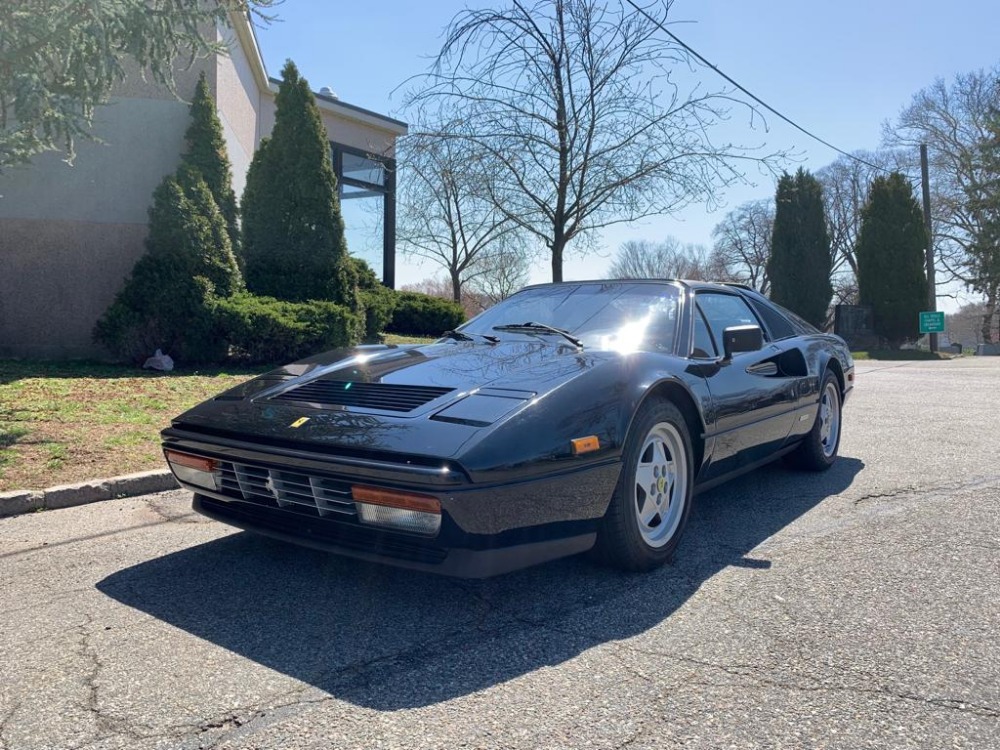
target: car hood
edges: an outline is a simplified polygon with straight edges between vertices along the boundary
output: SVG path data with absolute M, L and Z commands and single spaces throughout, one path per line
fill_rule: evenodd
M 273 441 L 310 443 L 314 449 L 375 451 L 444 457 L 455 456 L 468 440 L 526 406 L 530 401 L 578 377 L 616 354 L 584 351 L 569 344 L 530 339 L 496 343 L 447 341 L 428 345 L 367 347 L 329 353 L 270 372 L 200 405 L 175 419 L 174 427 Z

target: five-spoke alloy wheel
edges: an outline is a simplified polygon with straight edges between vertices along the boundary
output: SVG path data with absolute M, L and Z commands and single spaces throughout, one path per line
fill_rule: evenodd
M 687 461 L 687 451 L 678 429 L 669 422 L 660 422 L 649 431 L 641 448 L 634 476 L 634 508 L 639 531 L 644 541 L 651 547 L 660 547 L 669 542 L 676 532 L 681 520 L 689 481 Z
M 842 401 L 840 383 L 835 374 L 828 369 L 821 380 L 820 397 L 817 414 L 812 428 L 795 451 L 788 456 L 789 462 L 795 467 L 813 471 L 823 471 L 830 468 L 836 460 L 841 434 L 841 413 Z
M 600 558 L 616 567 L 631 570 L 648 570 L 663 564 L 675 550 L 690 512 L 694 469 L 689 429 L 683 415 L 672 402 L 656 400 L 645 405 L 636 416 L 626 441 L 622 470 L 617 488 L 601 526 L 595 551 Z

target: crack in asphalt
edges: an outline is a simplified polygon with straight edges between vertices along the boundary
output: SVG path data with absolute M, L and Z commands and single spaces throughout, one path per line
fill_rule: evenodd
M 1000 482 L 1000 475 L 993 474 L 979 477 L 969 480 L 957 482 L 948 482 L 935 485 L 920 487 L 911 485 L 880 492 L 872 492 L 856 498 L 851 502 L 856 506 L 868 501 L 912 495 L 919 497 L 939 493 L 950 495 L 966 490 L 974 489 Z
M 712 662 L 672 653 L 638 648 L 630 644 L 618 643 L 615 647 L 645 655 L 667 658 L 675 661 L 718 670 L 735 677 L 748 678 L 759 686 L 804 692 L 842 692 L 860 695 L 880 695 L 896 699 L 916 702 L 934 707 L 961 711 L 988 718 L 1000 718 L 1000 708 L 994 706 L 946 697 L 925 696 L 895 688 L 887 684 L 868 687 L 854 687 L 829 684 L 824 678 L 805 674 L 795 674 L 785 681 L 765 675 L 776 672 L 776 668 L 758 664 L 728 664 Z M 878 681 L 873 673 L 852 669 L 839 669 L 832 665 L 828 665 L 835 673 L 863 680 Z M 794 678 L 810 680 L 812 685 L 797 683 Z
M 95 619 L 89 614 L 84 614 L 85 621 L 75 628 L 79 637 L 77 654 L 89 665 L 81 680 L 86 691 L 81 707 L 94 717 L 95 727 L 94 735 L 84 743 L 73 746 L 77 750 L 101 742 L 111 737 L 125 737 L 134 741 L 150 738 L 151 727 L 137 723 L 131 720 L 108 714 L 101 708 L 99 690 L 97 681 L 104 666 L 97 649 L 90 641 L 97 633 L 90 631 Z
M 2 715 L 0 715 L 0 750 L 10 750 L 11 746 L 8 742 L 6 736 L 8 724 L 18 712 L 21 706 L 21 702 L 14 702 L 12 706 Z
M 167 520 L 157 520 L 151 522 L 133 525 L 107 531 L 94 533 L 66 539 L 56 542 L 44 542 L 35 546 L 25 548 L 9 552 L 0 553 L 0 559 L 24 556 L 37 552 L 48 552 L 55 548 L 122 534 L 171 522 Z
M 900 700 L 916 702 L 936 708 L 954 710 L 989 718 L 1000 718 L 1000 708 L 989 705 L 947 697 L 924 696 L 883 684 L 867 688 L 832 685 L 822 677 L 804 674 L 794 675 L 799 679 L 811 680 L 812 685 L 774 679 L 760 673 L 773 672 L 774 668 L 757 664 L 719 664 L 673 653 L 644 649 L 622 641 L 608 643 L 610 652 L 629 673 L 647 682 L 653 682 L 648 676 L 640 672 L 631 664 L 623 660 L 617 649 L 718 670 L 735 677 L 748 678 L 760 686 L 807 692 L 846 692 L 861 695 L 880 695 Z M 581 636 L 581 631 L 557 627 L 556 623 L 525 617 L 512 612 L 511 619 L 525 626 L 549 630 L 562 635 Z M 839 669 L 833 665 L 826 665 L 842 675 L 870 682 L 880 682 L 879 678 L 873 673 L 855 669 Z M 778 642 L 789 642 L 777 637 L 774 632 L 765 633 Z M 556 613 L 555 620 L 578 610 Z M 599 634 L 582 631 L 583 635 L 590 635 L 595 641 L 599 639 Z M 796 649 L 802 654 L 802 644 L 795 644 Z
M 927 494 L 941 489 L 940 487 L 928 488 L 918 488 L 913 486 L 909 486 L 881 492 L 874 492 L 863 495 L 853 500 L 853 504 L 856 506 L 868 501 L 892 498 L 906 495 L 917 494 Z

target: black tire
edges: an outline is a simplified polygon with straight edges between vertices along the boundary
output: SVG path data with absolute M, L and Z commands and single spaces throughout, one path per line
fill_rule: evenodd
M 795 468 L 816 472 L 828 470 L 837 459 L 841 434 L 842 416 L 842 397 L 839 381 L 834 373 L 829 369 L 825 371 L 820 390 L 820 402 L 817 408 L 817 414 L 812 428 L 798 447 L 787 456 L 787 462 Z M 829 414 L 833 421 L 833 435 L 826 426 L 824 409 L 827 405 L 834 410 Z
M 608 509 L 601 523 L 593 555 L 601 562 L 623 570 L 646 571 L 659 567 L 670 559 L 678 544 L 690 514 L 694 475 L 692 444 L 687 424 L 681 412 L 673 403 L 657 400 L 645 405 L 635 419 L 626 440 L 621 475 Z M 651 492 L 639 487 L 640 479 L 648 481 Z M 650 517 L 644 523 L 643 516 Z

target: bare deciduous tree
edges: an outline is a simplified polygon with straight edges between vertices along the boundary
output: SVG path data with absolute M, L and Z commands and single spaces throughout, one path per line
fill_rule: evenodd
M 476 164 L 477 155 L 462 141 L 418 134 L 400 140 L 398 161 L 400 165 L 398 239 L 404 253 L 430 260 L 443 266 L 449 274 L 454 302 L 461 302 L 463 285 L 489 268 L 479 260 L 487 252 L 524 252 L 519 226 L 488 200 L 487 175 Z
M 1000 333 L 1000 324 L 995 313 L 988 318 L 990 329 L 989 336 L 984 336 L 983 325 L 984 320 L 988 315 L 986 307 L 983 303 L 968 303 L 959 308 L 956 312 L 946 316 L 946 332 L 949 339 L 952 343 L 959 343 L 966 347 L 973 347 L 979 344 L 992 342 L 997 340 L 995 334 Z
M 442 299 L 453 300 L 453 291 L 450 279 L 445 278 L 430 277 L 417 282 L 403 285 L 400 290 L 417 292 Z M 490 306 L 491 302 L 482 294 L 472 289 L 472 285 L 463 285 L 461 304 L 467 318 L 471 318 Z
M 720 92 L 683 88 L 672 76 L 673 69 L 695 66 L 692 56 L 661 34 L 654 21 L 665 22 L 671 2 L 653 2 L 641 14 L 623 2 L 606 3 L 595 0 L 538 0 L 531 5 L 515 0 L 507 8 L 467 9 L 454 17 L 432 70 L 407 98 L 408 105 L 444 113 L 448 122 L 462 122 L 457 130 L 438 129 L 439 135 L 474 145 L 496 168 L 490 196 L 497 209 L 545 244 L 551 256 L 553 281 L 562 281 L 563 259 L 570 241 L 604 227 L 649 215 L 669 213 L 695 201 L 712 203 L 716 187 L 744 178 L 737 165 L 744 160 L 769 166 L 776 155 L 762 156 L 755 151 L 712 141 L 711 129 L 737 101 Z
M 477 262 L 476 274 L 470 285 L 477 292 L 485 298 L 488 306 L 504 300 L 527 284 L 530 272 L 528 257 L 522 249 L 514 247 L 499 247 L 484 254 Z
M 674 237 L 667 237 L 664 241 L 657 243 L 646 240 L 628 241 L 622 244 L 608 271 L 608 278 L 619 279 L 681 279 L 704 280 L 716 277 L 710 268 L 711 258 L 703 246 L 692 244 L 684 245 Z
M 884 128 L 884 141 L 891 147 L 906 147 L 914 154 L 921 143 L 927 143 L 930 172 L 934 247 L 938 265 L 946 272 L 941 282 L 958 280 L 985 295 L 984 330 L 988 329 L 1000 303 L 1000 284 L 985 284 L 977 277 L 975 259 L 970 253 L 985 230 L 981 213 L 973 210 L 968 196 L 976 194 L 986 180 L 979 145 L 989 140 L 989 120 L 991 109 L 1000 108 L 1000 65 L 990 70 L 982 70 L 956 76 L 950 83 L 940 79 L 916 94 L 911 104 L 902 111 L 895 123 L 887 123 Z
M 767 263 L 770 257 L 771 240 L 774 220 L 774 208 L 772 199 L 745 202 L 728 213 L 720 223 L 715 226 L 712 233 L 715 242 L 712 255 L 717 265 L 724 269 L 724 275 L 729 279 L 748 285 L 766 295 L 770 287 L 767 271 Z

